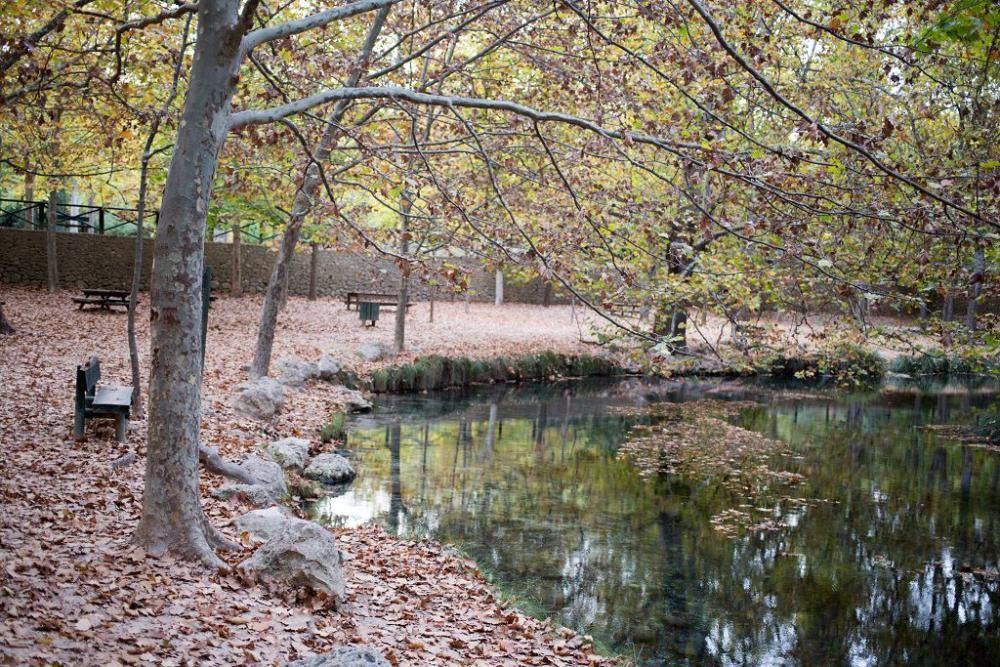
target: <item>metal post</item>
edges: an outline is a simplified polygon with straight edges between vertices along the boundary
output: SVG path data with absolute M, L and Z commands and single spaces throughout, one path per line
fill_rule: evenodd
M 102 206 L 98 210 L 98 233 L 102 236 L 105 232 L 105 210 Z

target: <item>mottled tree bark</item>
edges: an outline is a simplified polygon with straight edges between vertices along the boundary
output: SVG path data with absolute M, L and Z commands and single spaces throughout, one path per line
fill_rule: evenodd
M 151 366 L 148 438 L 142 516 L 132 540 L 154 554 L 171 553 L 180 557 L 199 559 L 213 568 L 226 567 L 213 550 L 233 546 L 209 524 L 201 508 L 199 486 L 199 436 L 201 397 L 201 288 L 206 220 L 214 170 L 229 127 L 229 110 L 241 60 L 239 45 L 242 34 L 238 18 L 238 0 L 202 0 L 199 7 L 198 36 L 183 113 L 162 199 L 160 219 L 155 242 L 151 292 Z
M 502 270 L 497 269 L 495 275 L 495 306 L 499 306 L 503 304 L 504 296 L 504 276 Z

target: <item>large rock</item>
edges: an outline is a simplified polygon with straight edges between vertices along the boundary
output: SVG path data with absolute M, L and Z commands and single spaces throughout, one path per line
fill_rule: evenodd
M 356 475 L 354 469 L 346 458 L 338 454 L 330 453 L 325 453 L 314 457 L 304 472 L 302 476 L 328 484 L 340 484 L 350 482 Z
M 240 413 L 255 419 L 265 420 L 269 419 L 279 412 L 284 402 L 284 393 L 282 384 L 270 377 L 263 377 L 254 381 L 246 383 L 240 386 L 240 390 L 233 402 L 234 408 Z
M 379 653 L 373 649 L 360 646 L 339 647 L 328 653 L 316 655 L 289 663 L 286 667 L 391 667 L 391 663 Z
M 277 362 L 275 368 L 278 374 L 278 381 L 283 384 L 291 386 L 301 386 L 307 381 L 319 375 L 318 364 L 293 357 L 290 358 L 284 358 Z
M 290 468 L 298 470 L 302 470 L 305 466 L 305 462 L 308 456 L 309 448 L 309 441 L 305 439 L 290 437 L 271 442 L 267 447 L 267 451 L 276 462 L 284 468 Z
M 255 484 L 227 484 L 213 491 L 213 496 L 223 499 L 228 499 L 238 495 L 254 505 L 271 505 L 281 501 L 288 493 L 287 487 L 282 466 L 272 461 L 268 461 L 251 454 L 237 465 L 259 482 Z
M 357 350 L 357 354 L 365 361 L 371 362 L 378 361 L 391 356 L 392 352 L 391 348 L 385 343 L 378 341 L 370 341 L 365 343 Z
M 248 559 L 241 563 L 239 567 L 265 581 L 280 581 L 322 592 L 333 598 L 338 605 L 342 603 L 345 593 L 345 584 L 341 567 L 341 559 L 333 534 L 318 525 L 307 521 L 297 521 L 289 523 L 275 534 Z
M 285 507 L 276 505 L 263 509 L 255 510 L 237 518 L 234 523 L 239 532 L 247 532 L 251 537 L 260 542 L 266 542 L 285 530 L 289 525 L 304 520 L 294 517 Z
M 335 400 L 343 406 L 345 411 L 349 413 L 358 413 L 371 411 L 372 407 L 372 403 L 362 394 L 358 390 L 343 388 L 336 397 Z
M 338 381 L 345 369 L 343 364 L 329 355 L 323 355 L 319 360 L 316 365 L 319 379 L 328 382 Z

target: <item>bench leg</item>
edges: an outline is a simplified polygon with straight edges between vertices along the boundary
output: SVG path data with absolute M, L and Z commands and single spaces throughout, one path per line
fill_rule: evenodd
M 74 438 L 78 440 L 82 439 L 84 434 L 85 420 L 83 412 L 79 410 L 75 412 L 73 434 Z
M 129 419 L 123 414 L 117 416 L 116 433 L 116 440 L 119 442 L 124 442 L 126 438 L 126 433 Z

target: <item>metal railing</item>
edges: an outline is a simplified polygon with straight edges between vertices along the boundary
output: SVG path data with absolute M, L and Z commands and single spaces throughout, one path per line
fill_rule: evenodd
M 130 208 L 103 206 L 90 206 L 75 204 L 56 204 L 56 230 L 102 235 L 135 236 L 137 229 L 138 210 Z M 48 225 L 48 202 L 0 198 L 0 228 L 44 230 Z M 263 232 L 257 222 L 248 222 L 240 225 L 241 242 L 262 245 L 279 236 L 279 232 Z M 217 226 L 206 231 L 207 240 L 218 242 L 231 242 L 232 226 Z M 150 211 L 145 214 L 144 236 L 153 237 L 159 218 L 159 211 Z
M 55 213 L 56 227 L 57 231 L 73 231 L 81 233 L 123 235 L 128 236 L 136 234 L 137 226 L 138 210 L 120 207 L 57 204 Z M 23 229 L 46 229 L 48 225 L 48 202 L 33 201 L 17 199 L 0 199 L 0 227 Z M 150 233 L 158 221 L 159 211 L 150 211 L 145 216 L 148 221 L 151 217 Z

